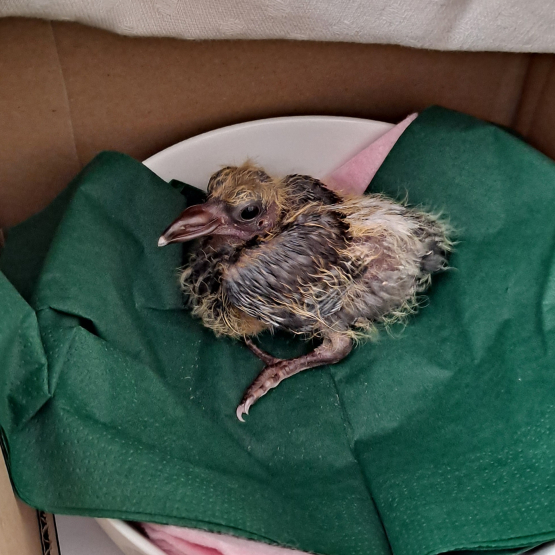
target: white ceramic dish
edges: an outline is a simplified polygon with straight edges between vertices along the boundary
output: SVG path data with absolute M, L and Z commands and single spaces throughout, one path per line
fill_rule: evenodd
M 189 139 L 166 149 L 144 161 L 145 165 L 165 180 L 178 179 L 205 190 L 210 175 L 225 165 L 242 164 L 248 157 L 271 173 L 281 175 L 292 173 L 310 174 L 321 178 L 328 174 L 393 127 L 387 123 L 351 118 L 305 116 L 260 120 L 218 129 Z
M 125 522 L 120 520 L 102 519 L 97 519 L 97 522 L 110 538 L 125 555 L 168 555 L 156 546 L 131 526 Z
M 144 161 L 145 165 L 165 180 L 177 179 L 205 190 L 210 175 L 223 166 L 240 164 L 248 158 L 277 176 L 293 173 L 307 174 L 323 178 L 392 128 L 388 123 L 350 118 L 309 116 L 260 120 L 218 129 L 186 140 L 166 149 Z M 126 555 L 163 555 L 165 554 L 125 522 L 118 520 L 98 519 L 99 524 L 110 537 Z M 534 555 L 555 555 L 555 546 L 550 544 L 536 550 Z

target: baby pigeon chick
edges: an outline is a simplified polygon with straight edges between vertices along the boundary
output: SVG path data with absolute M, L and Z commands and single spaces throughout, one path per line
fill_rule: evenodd
M 274 179 L 260 168 L 246 164 L 239 167 L 226 167 L 214 174 L 208 183 L 208 198 L 204 204 L 189 207 L 169 226 L 159 240 L 159 246 L 201 238 L 181 276 L 182 287 L 188 295 L 193 312 L 217 334 L 244 339 L 251 351 L 265 363 L 265 368 L 247 390 L 236 412 L 240 421 L 254 403 L 283 380 L 303 370 L 337 362 L 348 356 L 358 335 L 368 333 L 376 323 L 389 321 L 409 312 L 416 305 L 416 296 L 428 287 L 432 273 L 445 269 L 450 245 L 445 226 L 433 216 L 409 208 L 378 194 L 344 198 L 328 189 L 318 180 L 308 176 L 289 175 L 280 180 Z M 287 360 L 277 359 L 255 346 L 250 338 L 265 330 L 278 329 L 321 338 L 322 344 L 307 355 Z

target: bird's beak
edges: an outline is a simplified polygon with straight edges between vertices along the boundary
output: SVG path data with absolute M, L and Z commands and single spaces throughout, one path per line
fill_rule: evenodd
M 158 242 L 158 246 L 162 247 L 170 243 L 177 242 L 184 242 L 213 233 L 223 222 L 220 212 L 216 206 L 207 203 L 188 207 L 164 232 Z

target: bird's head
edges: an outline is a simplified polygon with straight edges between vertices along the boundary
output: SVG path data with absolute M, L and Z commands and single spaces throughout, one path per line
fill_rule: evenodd
M 185 242 L 200 237 L 211 235 L 219 235 L 233 240 L 246 241 L 269 231 L 276 223 L 279 217 L 279 184 L 261 169 L 249 164 L 238 167 L 226 167 L 211 176 L 208 186 L 208 196 L 205 203 L 187 208 L 165 231 L 160 238 L 158 243 L 159 247 L 174 242 Z

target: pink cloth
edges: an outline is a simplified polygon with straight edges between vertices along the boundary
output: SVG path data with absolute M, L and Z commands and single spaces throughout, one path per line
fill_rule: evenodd
M 414 113 L 408 117 L 347 162 L 327 177 L 324 181 L 329 188 L 339 192 L 358 195 L 363 194 L 387 156 L 399 138 L 406 129 L 416 118 L 418 114 Z
M 142 527 L 151 541 L 163 551 L 169 555 L 299 555 L 304 552 L 273 546 L 228 535 L 212 533 L 189 528 L 143 523 Z M 383 162 L 401 135 L 418 115 L 412 114 L 331 174 L 324 181 L 329 188 L 339 192 L 357 195 L 363 194 Z
M 141 525 L 148 536 L 154 544 L 169 555 L 300 555 L 304 552 L 273 546 L 267 544 L 226 535 L 207 532 L 194 529 L 145 523 Z

